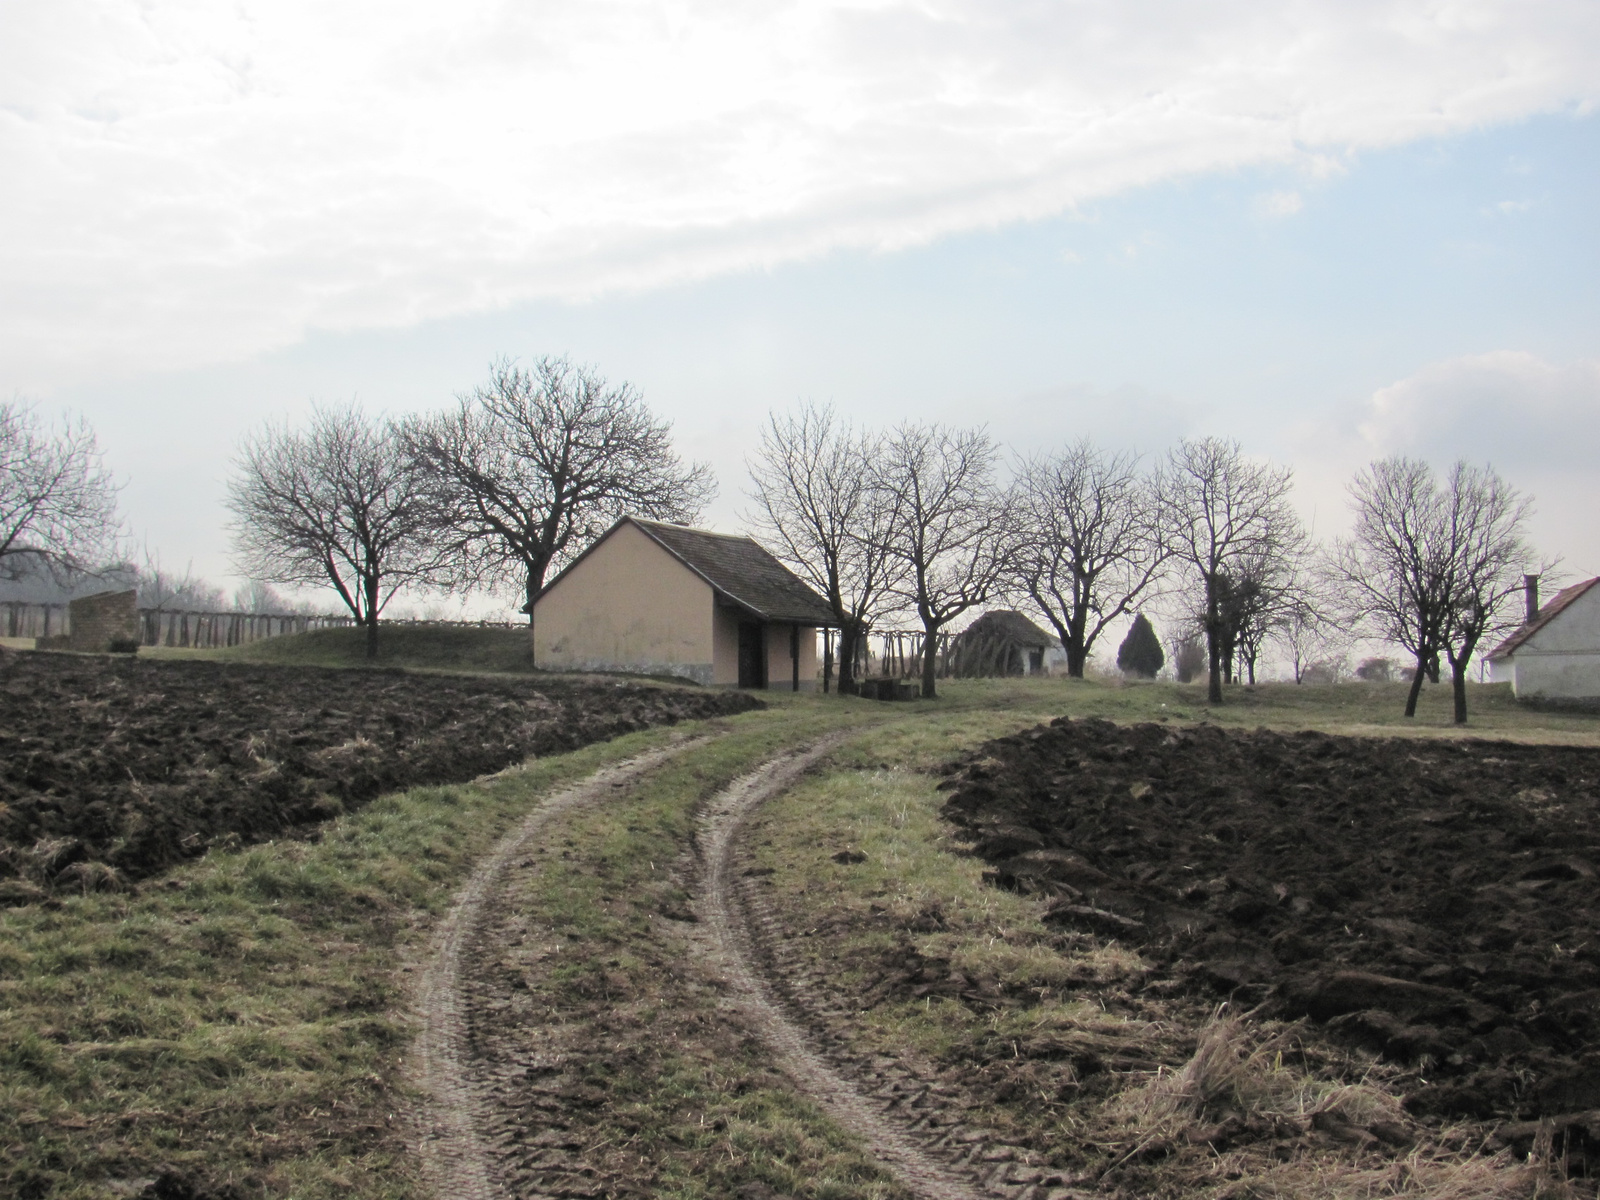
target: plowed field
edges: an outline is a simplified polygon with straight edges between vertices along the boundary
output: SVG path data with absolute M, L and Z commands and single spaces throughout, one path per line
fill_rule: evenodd
M 1423 1119 L 1495 1121 L 1511 1144 L 1531 1142 L 1539 1119 L 1554 1120 L 1579 1171 L 1600 1138 L 1600 750 L 1504 743 L 1376 739 L 1063 720 L 990 742 L 952 767 L 946 811 L 1003 888 L 1052 897 L 1048 920 L 1061 929 L 1135 946 L 1153 967 L 1146 988 L 1237 998 L 1276 1016 L 1307 1018 L 1311 1032 L 1413 1068 L 1406 1107 Z
M 536 755 L 559 752 L 646 727 L 743 711 L 760 704 L 745 694 L 588 679 L 512 679 L 23 653 L 0 658 L 0 898 L 26 901 L 51 886 L 104 887 L 148 875 L 214 844 L 257 841 L 324 819 L 393 789 L 468 780 Z

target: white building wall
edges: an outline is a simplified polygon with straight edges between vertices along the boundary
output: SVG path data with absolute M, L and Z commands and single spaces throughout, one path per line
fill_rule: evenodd
M 1577 598 L 1508 657 L 1491 662 L 1491 680 L 1502 681 L 1509 677 L 1517 696 L 1575 699 L 1600 699 L 1600 583 Z

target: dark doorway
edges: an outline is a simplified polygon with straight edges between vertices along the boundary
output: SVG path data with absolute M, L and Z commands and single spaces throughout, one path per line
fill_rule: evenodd
M 740 621 L 739 628 L 738 659 L 739 688 L 765 688 L 767 684 L 767 660 L 763 625 L 757 622 Z

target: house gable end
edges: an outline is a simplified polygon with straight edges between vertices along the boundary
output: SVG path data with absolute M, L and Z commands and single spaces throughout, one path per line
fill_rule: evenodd
M 1542 653 L 1600 653 L 1600 586 L 1593 586 L 1598 581 L 1592 580 L 1581 593 L 1574 596 L 1549 620 L 1543 621 L 1517 649 L 1523 652 Z

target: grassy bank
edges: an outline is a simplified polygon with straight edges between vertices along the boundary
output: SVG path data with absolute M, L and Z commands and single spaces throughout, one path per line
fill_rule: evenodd
M 431 625 L 381 625 L 376 660 L 366 658 L 366 631 L 355 627 L 328 628 L 264 640 L 220 650 L 195 650 L 145 647 L 139 653 L 159 657 L 202 657 L 244 662 L 335 667 L 398 667 L 407 669 L 473 672 L 528 672 L 532 670 L 531 640 L 525 628 L 484 628 Z

